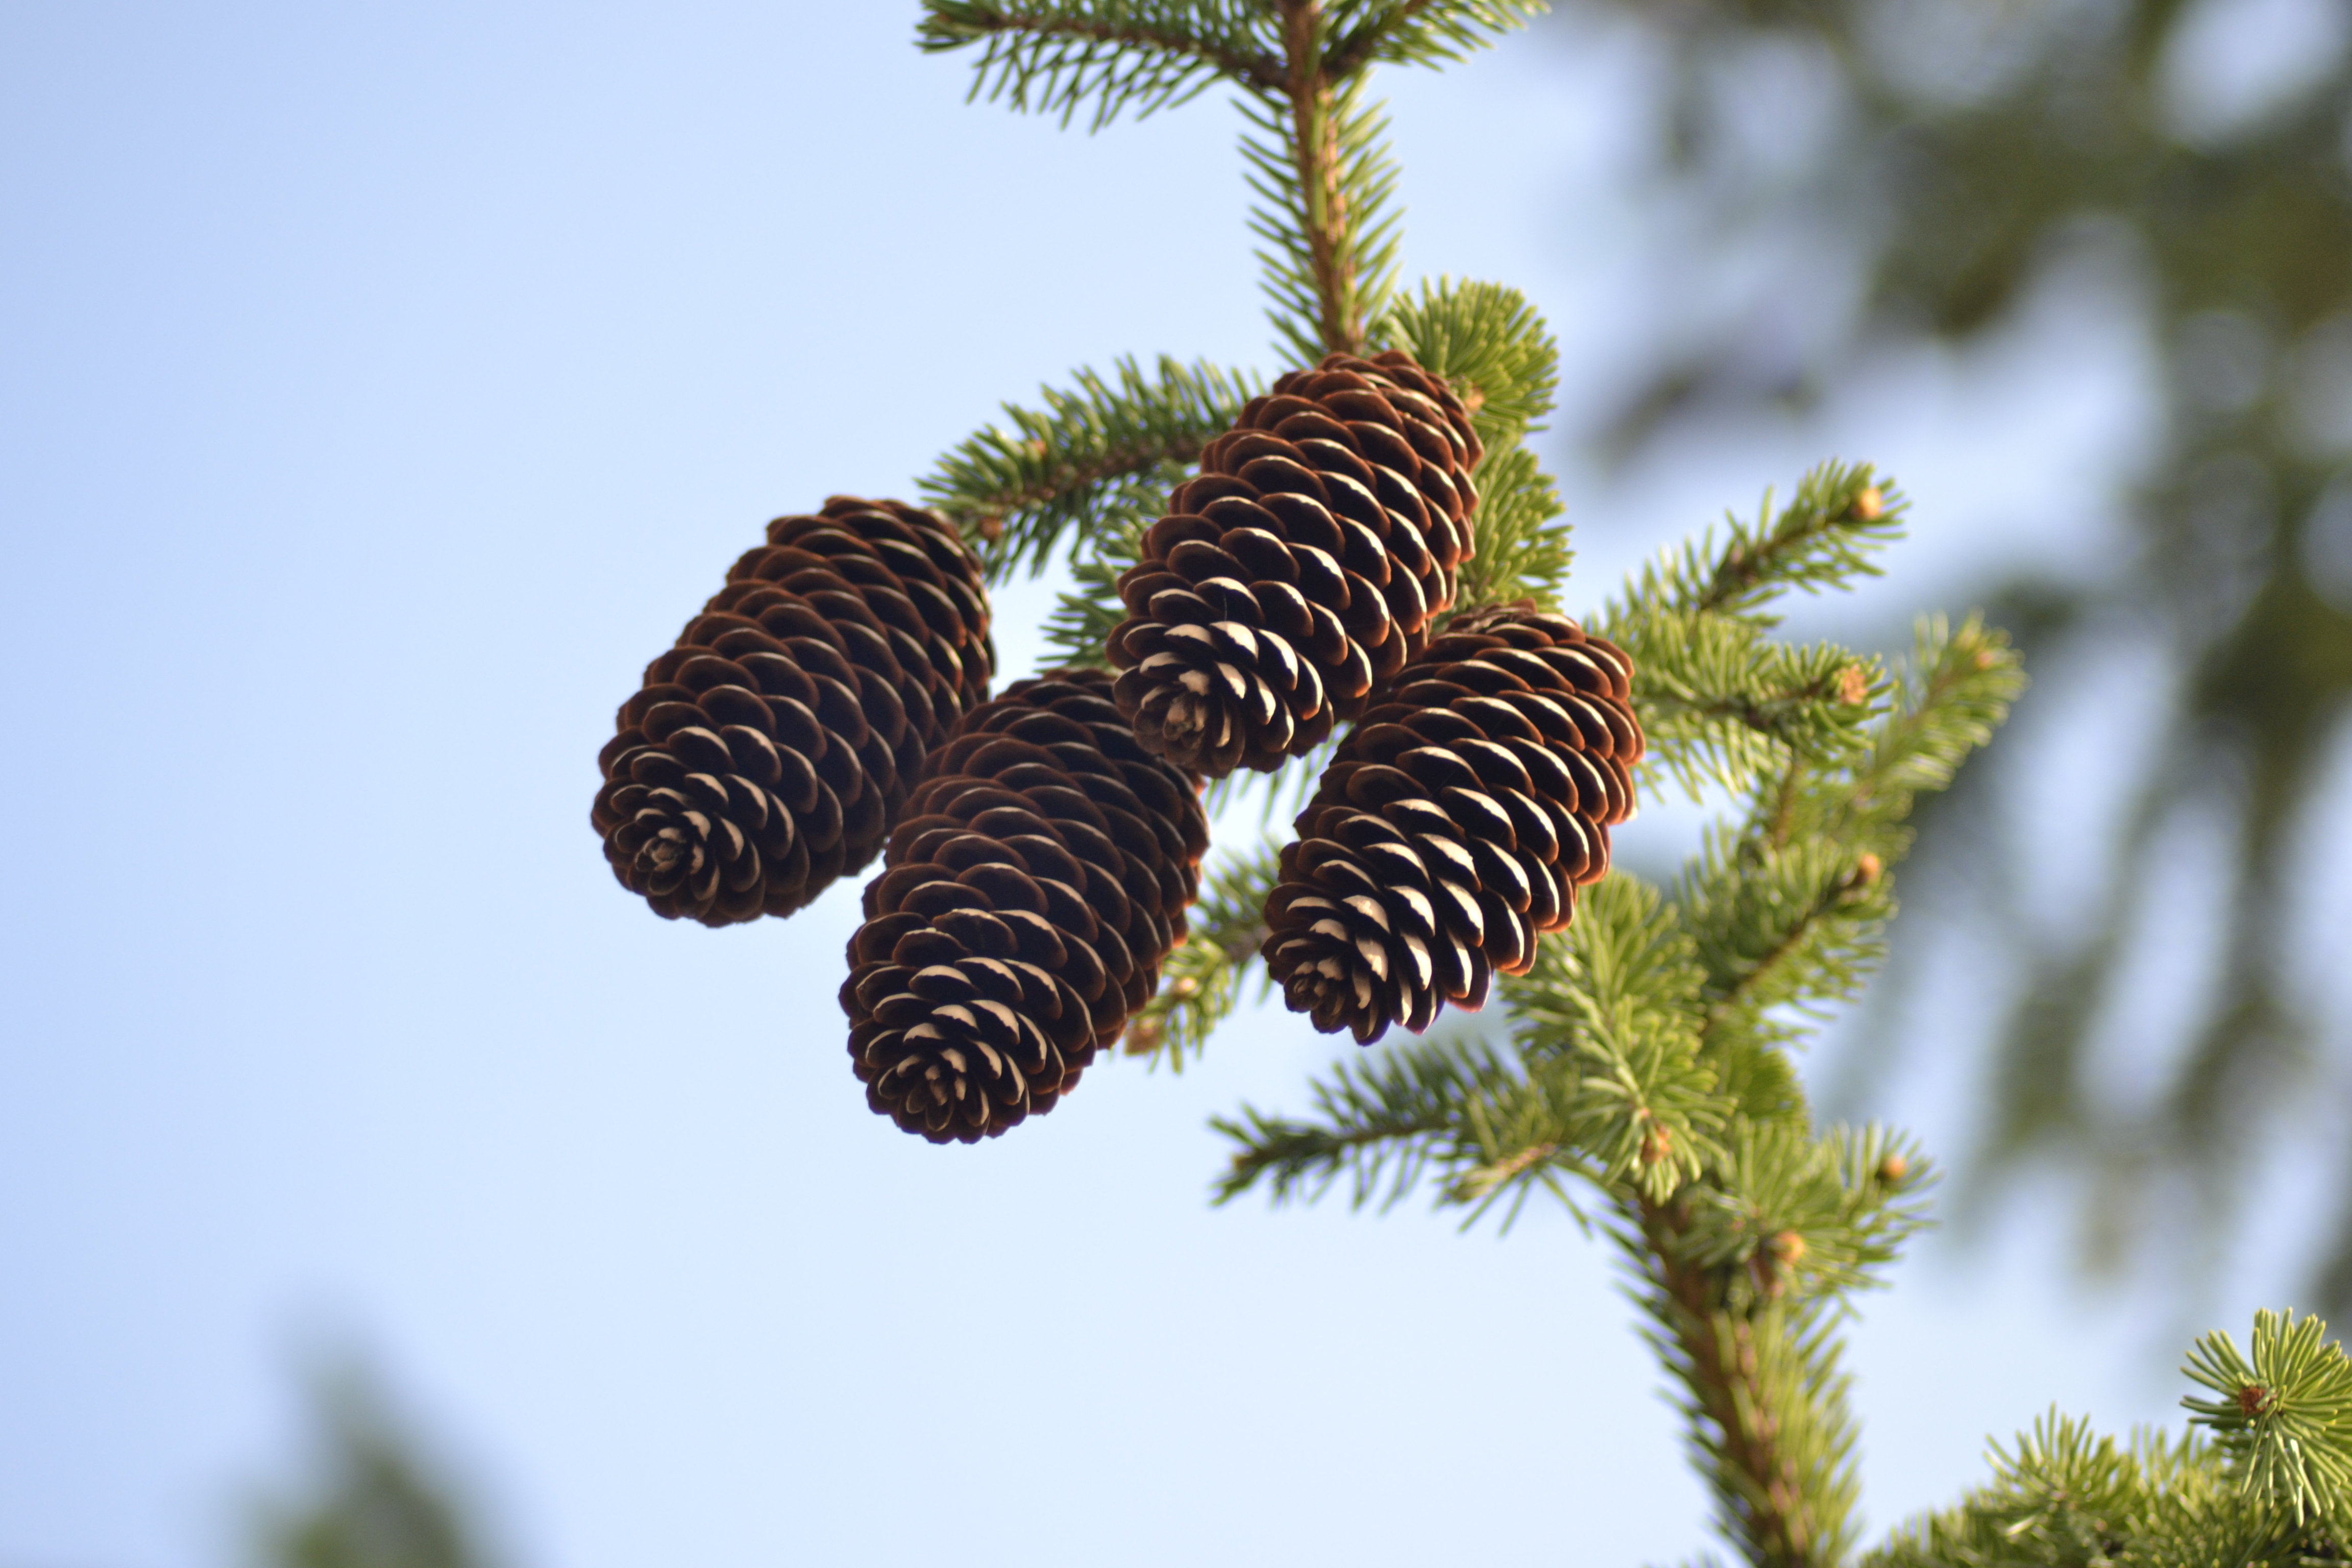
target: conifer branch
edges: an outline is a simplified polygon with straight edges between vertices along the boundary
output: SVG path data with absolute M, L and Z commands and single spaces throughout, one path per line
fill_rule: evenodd
M 1345 238 L 1350 219 L 1346 193 L 1339 181 L 1338 141 L 1330 84 L 1319 67 L 1319 0 L 1279 0 L 1287 76 L 1285 87 L 1289 107 L 1289 147 L 1300 204 L 1298 216 L 1315 285 L 1321 337 L 1326 352 L 1355 353 L 1363 323 L 1350 311 L 1356 283 L 1351 258 L 1345 254 Z
M 1280 92 L 1286 84 L 1282 58 L 1266 45 L 1257 7 L 1222 0 L 1029 0 L 1024 4 L 991 4 L 982 0 L 928 0 L 917 38 L 926 53 L 982 46 L 970 97 L 1004 100 L 1016 110 L 1058 111 L 1066 126 L 1087 100 L 1097 103 L 1090 129 L 1100 130 L 1130 106 L 1139 118 L 1195 97 L 1221 77 L 1260 93 Z
M 1792 755 L 1817 765 L 1836 766 L 1868 745 L 1870 721 L 1882 710 L 1892 688 L 1877 663 L 1832 644 L 1799 646 L 1773 643 L 1749 622 L 1692 612 L 1652 611 L 1645 606 L 1602 620 L 1597 628 L 1633 657 L 1636 668 L 1634 696 L 1650 749 L 1644 772 L 1669 778 L 1696 801 L 1709 783 L 1729 790 L 1748 790 L 1765 774 L 1782 773 Z
M 1770 513 L 1771 500 L 1768 492 L 1753 530 L 1734 522 L 1725 547 L 1692 607 L 1730 615 L 1750 611 L 1769 594 L 1791 585 L 1814 589 L 1846 585 L 1854 576 L 1880 574 L 1869 552 L 1899 535 L 1903 499 L 1871 483 L 1868 467 L 1848 468 L 1832 464 L 1806 477 L 1794 501 L 1766 527 L 1762 520 Z
M 1617 1237 L 1648 1288 L 1643 1300 L 1659 1325 L 1659 1348 L 1685 1389 L 1693 1445 L 1717 1492 L 1721 1526 L 1755 1563 L 1792 1564 L 1843 1561 L 1857 1486 L 1852 1457 L 1854 1432 L 1835 1332 L 1841 1294 L 1867 1286 L 1925 1220 L 1919 1199 L 1928 1179 L 1914 1151 L 1879 1129 L 1841 1130 L 1819 1139 L 1802 1123 L 1741 1121 L 1728 1149 L 1703 1177 L 1667 1199 L 1626 1189 L 1616 1195 L 1625 1221 Z
M 1003 404 L 1003 422 L 980 429 L 940 458 L 933 472 L 919 482 L 925 497 L 979 544 L 992 571 L 1025 564 L 1033 574 L 1044 569 L 1067 533 L 1075 560 L 1117 554 L 1122 530 L 1140 526 L 1159 515 L 1171 486 L 1181 481 L 1207 442 L 1230 426 L 1259 385 L 1255 378 L 1199 361 L 1188 365 L 1163 354 L 1149 374 L 1132 357 L 1118 361 L 1110 378 L 1088 367 L 1073 374 L 1074 388 L 1041 387 L 1042 408 Z
M 1372 329 L 1368 347 L 1404 349 L 1425 370 L 1448 381 L 1468 407 L 1486 453 L 1478 471 L 1479 503 L 1473 521 L 1478 553 L 1461 563 L 1455 613 L 1522 600 L 1555 611 L 1573 555 L 1557 484 L 1522 443 L 1554 405 L 1559 351 L 1547 326 L 1521 292 L 1500 285 L 1441 279 L 1391 305 Z
M 1769 946 L 1722 977 L 1727 983 L 1709 1005 L 1701 1026 L 1702 1039 L 1707 1037 L 1730 1016 L 1752 1006 L 1758 994 L 1766 990 L 1782 968 L 1834 910 L 1842 900 L 1839 893 L 1821 892 L 1791 911 L 1779 931 L 1772 935 Z
M 1539 609 L 1557 611 L 1575 553 L 1555 479 L 1540 471 L 1533 451 L 1515 446 L 1498 451 L 1491 447 L 1478 472 L 1479 501 L 1472 521 L 1479 552 L 1460 563 L 1454 616 L 1486 606 L 1528 601 Z
M 1360 1065 L 1343 1061 L 1312 1088 L 1315 1119 L 1307 1121 L 1269 1116 L 1245 1105 L 1237 1119 L 1217 1118 L 1210 1125 L 1237 1144 L 1228 1170 L 1216 1185 L 1216 1203 L 1227 1203 L 1265 1180 L 1273 1202 L 1318 1198 L 1342 1174 L 1350 1180 L 1352 1205 L 1361 1207 L 1385 1186 L 1382 1208 L 1401 1201 L 1433 1166 L 1456 1169 L 1479 1163 L 1479 1150 L 1466 1133 L 1472 1104 L 1512 1098 L 1519 1084 L 1513 1065 L 1481 1042 L 1459 1039 L 1416 1040 Z
M 2010 1443 L 1990 1445 L 1993 1479 L 1952 1507 L 1911 1521 L 1862 1561 L 1862 1568 L 1967 1568 L 1997 1563 L 2029 1568 L 2108 1564 L 2115 1568 L 2305 1568 L 2352 1562 L 2352 1365 L 2319 1320 L 2265 1310 L 2256 1315 L 2250 1355 L 2221 1332 L 2200 1338 L 2183 1371 L 2215 1397 L 2184 1397 L 2192 1430 L 2180 1436 L 2142 1430 L 2126 1446 L 2095 1433 L 2087 1422 L 2052 1412 Z
M 1472 50 L 1491 46 L 1498 35 L 1520 26 L 1545 9 L 1541 0 L 1391 0 L 1340 32 L 1327 50 L 1327 68 L 1335 79 L 1346 79 L 1376 61 L 1434 65 L 1461 59 Z
M 1274 324 L 1286 350 L 1301 363 L 1313 363 L 1328 353 L 1364 353 L 1369 328 L 1395 288 L 1399 222 L 1391 209 L 1398 174 L 1385 148 L 1385 112 L 1367 97 L 1364 73 L 1342 80 L 1328 71 L 1323 56 L 1328 21 L 1321 0 L 1271 0 L 1285 64 L 1281 89 L 1244 97 L 1239 104 L 1250 127 L 1241 143 L 1250 185 L 1261 202 L 1251 214 L 1251 227 L 1269 247 L 1259 252 Z
M 1828 463 L 1804 475 L 1794 500 L 1776 514 L 1768 490 L 1754 524 L 1727 517 L 1727 534 L 1719 545 L 1713 531 L 1660 555 L 1612 600 L 1602 618 L 1607 623 L 1685 613 L 1737 617 L 1764 630 L 1778 623 L 1763 611 L 1772 598 L 1792 587 L 1812 592 L 1848 586 L 1856 577 L 1879 575 L 1874 552 L 1901 536 L 1906 502 L 1891 482 L 1879 479 L 1870 466 Z
M 1855 1488 L 1850 1456 L 1852 1436 L 1843 1405 L 1844 1380 L 1832 1367 L 1804 1366 L 1807 1335 L 1777 1306 L 1749 1315 L 1723 1309 L 1719 1272 L 1684 1259 L 1692 1217 L 1686 1204 L 1634 1198 L 1639 1258 L 1653 1292 L 1648 1304 L 1671 1336 L 1660 1347 L 1688 1394 L 1694 1442 L 1717 1485 L 1721 1528 L 1759 1568 L 1802 1568 L 1840 1560 L 1844 1517 Z M 1803 1465 L 1805 1445 L 1790 1441 L 1792 1423 L 1827 1415 L 1833 1424 L 1827 1465 Z M 1799 1383 L 1815 1385 L 1804 1392 L 1832 1396 L 1827 1412 L 1798 1403 Z M 1792 1352 L 1802 1371 L 1790 1366 Z

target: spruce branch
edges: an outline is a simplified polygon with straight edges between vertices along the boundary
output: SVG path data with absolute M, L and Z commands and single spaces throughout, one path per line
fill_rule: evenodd
M 2009 1444 L 1990 1444 L 1992 1479 L 1952 1507 L 1911 1521 L 1861 1562 L 1864 1568 L 2284 1568 L 2347 1563 L 2346 1468 L 2352 1461 L 2352 1437 L 2342 1422 L 2348 1374 L 2341 1351 L 2316 1320 L 2264 1311 L 2257 1315 L 2251 1359 L 2223 1333 L 2202 1338 L 2184 1370 L 2219 1399 L 2187 1398 L 2191 1429 L 2185 1436 L 2142 1430 L 2126 1446 L 2053 1410 Z
M 1139 514 L 1104 520 L 1090 530 L 1072 565 L 1073 588 L 1057 592 L 1055 607 L 1048 614 L 1043 628 L 1054 661 L 1070 667 L 1108 668 L 1106 640 L 1128 613 L 1115 588 L 1119 575 L 1139 560 L 1145 519 Z
M 1650 752 L 1644 763 L 1645 782 L 1667 779 L 1696 802 L 1710 784 L 1731 792 L 1749 789 L 1764 775 L 1783 773 L 1791 755 L 1820 765 L 1836 765 L 1867 744 L 1870 721 L 1884 709 L 1891 686 L 1879 663 L 1831 644 L 1801 646 L 1776 643 L 1750 621 L 1638 601 L 1629 606 L 1612 606 L 1595 629 L 1629 653 L 1635 664 L 1635 699 Z
M 1644 1288 L 1640 1298 L 1658 1325 L 1652 1339 L 1670 1373 L 1681 1384 L 1694 1458 L 1716 1491 L 1719 1528 L 1759 1568 L 1804 1568 L 1840 1562 L 1849 1547 L 1851 1510 L 1858 1489 L 1853 1458 L 1854 1432 L 1832 1315 L 1817 1306 L 1766 1300 L 1743 1311 L 1731 1308 L 1726 1270 L 1707 1267 L 1691 1256 L 1694 1212 L 1686 1202 L 1636 1199 L 1620 1243 Z
M 1761 1015 L 1788 1004 L 1817 1016 L 1827 1004 L 1850 1000 L 1883 953 L 1883 928 L 1892 910 L 1884 859 L 1832 840 L 1807 837 L 1780 847 L 1765 847 L 1753 837 L 1718 827 L 1676 884 L 1677 905 L 1705 973 L 1702 1036 L 1713 1042 L 1732 1024 L 1764 1033 L 1776 1042 L 1794 1033 L 1790 1025 L 1767 1026 Z
M 1883 954 L 1885 925 L 1894 912 L 1891 870 L 1910 847 L 1906 819 L 1917 793 L 1947 787 L 1966 756 L 1988 741 L 2023 683 L 2019 660 L 2004 640 L 1972 617 L 1957 632 L 1932 616 L 1922 623 L 1915 661 L 1893 679 L 1872 679 L 1862 709 L 1868 719 L 1839 765 L 1824 765 L 1791 747 L 1789 764 L 1776 774 L 1757 773 L 1745 823 L 1714 828 L 1675 886 L 1675 900 L 1706 973 L 1705 1032 L 1711 1048 L 1748 1049 L 1789 1038 L 1793 1026 L 1766 1020 L 1769 1011 L 1789 1005 L 1811 1013 L 1853 996 Z
M 1367 1064 L 1342 1061 L 1312 1087 L 1314 1115 L 1310 1121 L 1271 1116 L 1245 1105 L 1236 1118 L 1216 1118 L 1210 1125 L 1236 1144 L 1228 1170 L 1216 1184 L 1214 1200 L 1222 1205 L 1265 1182 L 1274 1203 L 1318 1199 L 1339 1177 L 1349 1178 L 1352 1205 L 1360 1207 L 1380 1194 L 1383 1209 L 1403 1199 L 1432 1168 L 1477 1164 L 1478 1150 L 1465 1130 L 1466 1108 L 1476 1100 L 1513 1095 L 1519 1082 L 1512 1063 L 1477 1040 L 1448 1037 L 1384 1050 Z
M 1448 380 L 1468 405 L 1482 442 L 1491 449 L 1508 447 L 1545 426 L 1539 421 L 1553 409 L 1558 379 L 1558 347 L 1547 325 L 1521 291 L 1498 284 L 1442 279 L 1423 281 L 1417 294 L 1398 298 L 1375 325 L 1370 341 L 1379 347 L 1403 349 L 1425 370 Z
M 1616 873 L 1582 893 L 1576 920 L 1560 937 L 1544 944 L 1528 975 L 1498 977 L 1498 988 L 1511 1007 L 1520 1055 L 1533 1065 L 1559 1062 L 1570 1075 L 1574 1092 L 1559 1096 L 1559 1114 L 1549 1138 L 1584 1153 L 1604 1183 L 1621 1183 L 1661 1200 L 1699 1174 L 1725 1121 L 1715 1071 L 1700 1059 L 1699 1016 L 1695 1003 L 1702 979 L 1689 940 L 1657 890 L 1623 873 Z
M 1552 407 L 1558 375 L 1558 350 L 1546 324 L 1520 291 L 1496 284 L 1439 279 L 1393 303 L 1370 331 L 1368 347 L 1403 349 L 1425 370 L 1448 381 L 1468 406 L 1486 453 L 1478 473 L 1480 500 L 1473 521 L 1478 552 L 1461 563 L 1456 612 L 1527 599 L 1540 608 L 1555 609 L 1573 556 L 1557 485 L 1522 443 Z
M 1257 198 L 1249 217 L 1251 230 L 1265 243 L 1258 254 L 1272 321 L 1282 347 L 1297 363 L 1313 364 L 1328 353 L 1360 353 L 1366 348 L 1366 324 L 1381 310 L 1396 284 L 1401 220 L 1392 206 L 1398 172 L 1386 146 L 1385 108 L 1370 99 L 1361 78 L 1336 89 L 1308 65 L 1295 88 L 1279 98 L 1243 98 L 1237 101 L 1247 125 L 1240 143 L 1249 186 Z M 1291 6 L 1288 37 L 1303 37 L 1305 6 Z
M 1003 100 L 1015 110 L 1058 114 L 1066 126 L 1088 100 L 1096 104 L 1089 129 L 1099 131 L 1130 108 L 1139 119 L 1196 97 L 1221 78 L 1259 92 L 1280 92 L 1286 77 L 1259 6 L 1233 0 L 1027 0 L 1005 5 L 976 0 L 927 0 L 917 42 L 925 52 L 937 53 L 979 46 L 970 99 Z
M 1847 808 L 1851 815 L 1891 823 L 1907 816 L 1916 795 L 1946 789 L 1967 756 L 1989 742 L 2027 685 L 2021 657 L 2003 633 L 1985 626 L 1980 613 L 1971 613 L 1956 630 L 1941 614 L 1924 617 L 1916 624 L 1914 657 L 1903 673 L 1894 706 L 1880 725 L 1868 759 L 1858 771 Z
M 1338 31 L 1326 53 L 1327 68 L 1334 78 L 1343 79 L 1376 62 L 1436 66 L 1460 60 L 1475 50 L 1490 47 L 1503 34 L 1520 27 L 1548 8 L 1540 0 L 1375 0 L 1374 4 L 1333 6 Z
M 919 482 L 925 497 L 980 545 L 992 572 L 1024 564 L 1034 574 L 1043 570 L 1068 534 L 1074 560 L 1118 555 L 1118 530 L 1149 524 L 1210 440 L 1232 426 L 1246 401 L 1262 389 L 1255 378 L 1198 361 L 1187 365 L 1163 354 L 1148 374 L 1132 357 L 1117 362 L 1109 377 L 1088 367 L 1074 373 L 1072 388 L 1041 387 L 1039 408 L 1003 404 L 1003 419 L 973 434 L 940 458 L 933 472 Z
M 1778 624 L 1764 609 L 1772 599 L 1791 587 L 1815 592 L 1849 586 L 1856 577 L 1881 574 L 1873 553 L 1901 536 L 1906 502 L 1890 481 L 1880 480 L 1870 466 L 1828 463 L 1805 474 L 1790 503 L 1776 514 L 1768 490 L 1754 524 L 1727 517 L 1727 535 L 1719 543 L 1713 530 L 1662 555 L 1629 583 L 1603 614 L 1605 625 L 1659 611 L 1698 611 L 1741 617 L 1764 629 Z
M 2326 1338 L 2326 1324 L 2316 1318 L 2264 1310 L 2256 1314 L 2249 1359 L 2226 1332 L 2209 1333 L 2196 1342 L 2184 1371 L 2193 1381 L 2222 1396 L 2217 1399 L 2183 1398 L 2193 1425 L 2210 1429 L 2247 1494 L 2301 1526 L 2322 1523 L 2341 1530 L 2352 1518 L 2352 1367 L 2340 1344 Z
M 1537 608 L 1556 611 L 1573 558 L 1570 531 L 1555 479 L 1540 471 L 1535 454 L 1521 446 L 1498 451 L 1491 447 L 1478 472 L 1479 501 L 1472 521 L 1478 553 L 1460 563 L 1455 613 L 1528 600 Z

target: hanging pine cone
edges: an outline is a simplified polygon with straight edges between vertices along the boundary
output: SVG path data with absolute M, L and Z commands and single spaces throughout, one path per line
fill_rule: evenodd
M 1118 700 L 1147 750 L 1217 777 L 1242 766 L 1268 771 L 1318 745 L 1423 650 L 1431 617 L 1452 606 L 1459 562 L 1475 553 L 1469 519 L 1477 499 L 1471 476 L 1484 451 L 1459 398 L 1399 351 L 1369 361 L 1333 353 L 1316 369 L 1289 373 L 1244 407 L 1238 425 L 1204 449 L 1201 475 L 1179 487 L 1118 587 L 1129 616 L 1108 638 Z
M 768 544 L 747 552 L 730 572 L 727 584 L 646 673 L 643 688 L 620 709 L 616 734 L 598 758 L 604 778 L 591 815 L 617 879 L 665 918 L 691 918 L 713 926 L 794 912 L 845 871 L 860 869 L 881 847 L 928 755 L 961 718 L 985 700 L 994 657 L 982 571 L 951 526 L 938 514 L 894 501 L 832 497 L 819 514 L 782 517 L 768 525 Z
M 1051 1110 L 1156 990 L 1161 961 L 1183 933 L 1208 837 L 1199 777 L 1146 754 L 1109 699 L 1110 677 L 1097 670 L 1067 670 L 1017 682 L 970 717 L 935 757 L 888 846 L 885 870 L 865 891 L 866 921 L 850 942 L 851 973 L 839 995 L 851 1022 L 849 1050 L 873 1110 L 935 1142 L 974 1142 Z
M 1366 1045 L 1393 1023 L 1423 1031 L 1447 1000 L 1474 1010 L 1484 1004 L 1493 972 L 1524 973 L 1534 961 L 1537 936 L 1570 923 L 1576 887 L 1601 879 L 1610 865 L 1609 825 L 1628 820 L 1635 809 L 1630 769 L 1643 754 L 1643 740 L 1630 702 L 1631 660 L 1569 619 L 1523 605 L 1459 616 L 1341 746 L 1281 855 L 1262 950 L 1288 1005 L 1327 1033 L 1347 1027 Z

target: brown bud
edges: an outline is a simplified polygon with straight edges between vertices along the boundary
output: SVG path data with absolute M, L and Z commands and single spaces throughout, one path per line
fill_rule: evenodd
M 991 514 L 982 518 L 978 524 L 978 531 L 985 541 L 992 543 L 1001 539 L 1004 531 L 1004 524 L 1002 516 Z
M 2246 1384 L 2237 1390 L 2236 1402 L 2242 1415 L 2248 1418 L 2254 1418 L 2265 1413 L 2273 1405 L 2274 1398 L 2273 1391 L 2261 1384 Z
M 1122 1053 L 1129 1056 L 1148 1056 L 1159 1048 L 1163 1037 L 1163 1022 L 1158 1016 L 1147 1015 L 1130 1019 L 1122 1046 Z
M 1876 1177 L 1884 1184 L 1893 1186 L 1901 1184 L 1909 1174 L 1910 1163 L 1905 1156 L 1899 1153 L 1889 1153 L 1879 1163 L 1875 1171 Z
M 1867 701 L 1870 684 L 1866 671 L 1861 664 L 1853 664 L 1844 668 L 1838 679 L 1838 697 L 1843 705 L 1858 706 Z
M 1807 1250 L 1807 1246 L 1801 1235 L 1792 1230 L 1785 1230 L 1774 1236 L 1769 1244 L 1771 1252 L 1783 1265 L 1793 1265 L 1803 1258 Z
M 1851 515 L 1862 521 L 1874 521 L 1883 515 L 1885 508 L 1884 497 L 1880 489 L 1874 485 L 1864 489 L 1855 496 L 1850 507 Z
M 1856 900 L 1865 895 L 1883 875 L 1885 864 L 1874 852 L 1864 851 L 1857 858 L 1853 868 L 1843 884 L 1843 894 L 1849 900 Z

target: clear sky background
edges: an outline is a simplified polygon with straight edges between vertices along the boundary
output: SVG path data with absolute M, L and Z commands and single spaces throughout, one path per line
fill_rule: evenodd
M 585 818 L 613 709 L 768 518 L 841 492 L 905 496 L 939 451 L 1040 383 L 1130 351 L 1276 367 L 1255 293 L 1231 110 L 1215 100 L 1094 137 L 962 101 L 966 66 L 912 49 L 912 5 L 520 0 L 181 5 L 0 0 L 0 632 L 13 702 L 0 790 L 12 828 L 0 931 L 0 1568 L 211 1568 L 231 1558 L 242 1500 L 293 1452 L 292 1373 L 307 1348 L 349 1343 L 374 1356 L 475 1477 L 527 1568 L 690 1563 L 1134 1564 L 1675 1560 L 1704 1546 L 1704 1506 L 1601 1247 L 1548 1212 L 1500 1240 L 1410 1205 L 1387 1217 L 1205 1204 L 1222 1150 L 1204 1120 L 1242 1101 L 1295 1107 L 1307 1073 L 1347 1049 L 1276 1010 L 1243 1016 L 1182 1078 L 1106 1063 L 1055 1115 L 980 1149 L 929 1149 L 869 1114 L 847 1068 L 835 994 L 858 889 L 845 883 L 796 920 L 718 932 L 659 922 L 612 883 Z M 1831 455 L 1881 460 L 1917 498 L 1919 531 L 1863 604 L 1812 617 L 1876 635 L 1918 606 L 1960 606 L 2002 561 L 2095 559 L 2148 413 L 2120 283 L 2085 272 L 1979 355 L 1891 361 L 1804 420 L 1733 426 L 1609 483 L 1573 464 L 1583 603 L 1647 552 Z M 1496 278 L 1526 287 L 1562 331 L 1570 402 L 1689 309 L 1654 258 L 1674 230 L 1641 179 L 1648 59 L 1607 28 L 1552 27 L 1443 77 L 1392 77 L 1409 270 Z M 1978 1477 L 1979 1445 L 2058 1402 L 2112 1425 L 2175 1417 L 2179 1328 L 2163 1306 L 2070 1292 L 2060 1234 L 2026 1205 L 1995 1247 L 1923 1247 L 1856 1334 L 1867 1513 L 1881 1526 Z M 1929 1071 L 1892 1107 L 1940 1147 L 1964 1139 L 1967 1108 Z M 1033 668 L 1049 584 L 998 595 L 1005 671 Z M 1663 864 L 1693 818 L 1661 808 L 1625 834 L 1629 859 Z M 2255 1268 L 2215 1284 L 2210 1321 L 2236 1325 L 2279 1281 Z M 1967 1003 L 1965 972 L 1927 984 L 1913 1013 Z M 2128 700 L 2088 731 L 2127 745 Z

